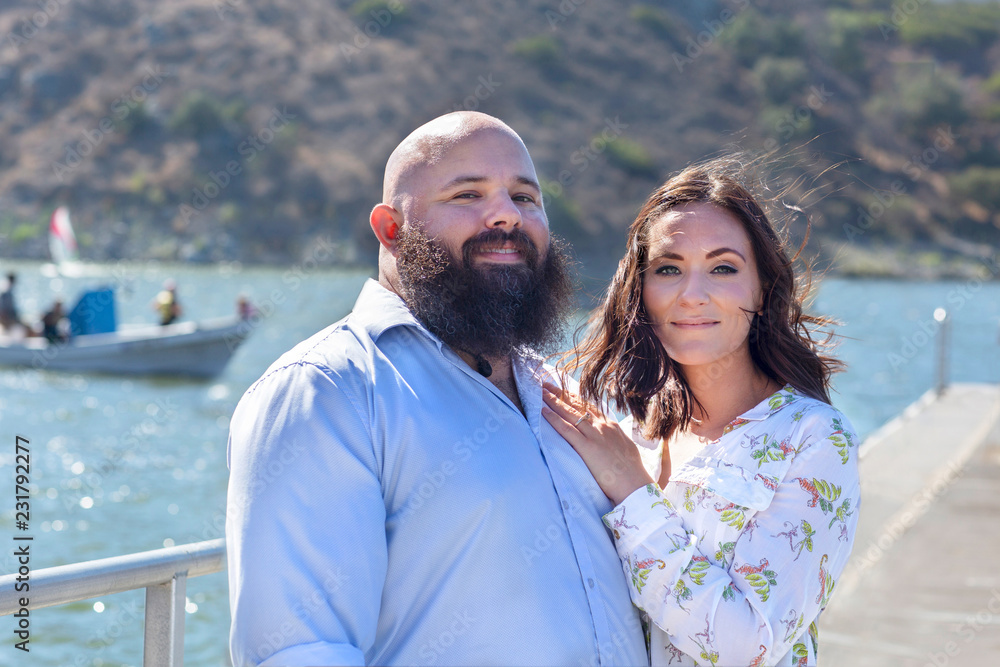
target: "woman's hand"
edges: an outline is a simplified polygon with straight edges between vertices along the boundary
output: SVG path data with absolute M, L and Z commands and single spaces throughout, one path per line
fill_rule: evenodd
M 643 466 L 635 443 L 624 433 L 616 422 L 602 417 L 599 412 L 585 403 L 579 396 L 546 382 L 543 386 L 543 397 L 545 404 L 541 413 L 558 433 L 574 448 L 584 461 L 603 491 L 616 506 L 637 489 L 654 482 Z

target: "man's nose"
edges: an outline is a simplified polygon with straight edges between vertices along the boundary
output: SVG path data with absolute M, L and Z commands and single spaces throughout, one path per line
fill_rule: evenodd
M 487 218 L 486 226 L 491 229 L 496 228 L 509 230 L 521 227 L 522 221 L 521 210 L 508 194 L 498 195 L 495 206 L 491 209 Z

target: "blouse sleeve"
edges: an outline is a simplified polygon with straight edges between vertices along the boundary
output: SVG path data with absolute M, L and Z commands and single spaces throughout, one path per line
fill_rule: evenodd
M 686 508 L 674 508 L 654 484 L 637 490 L 603 518 L 613 534 L 634 603 L 646 612 L 677 649 L 715 665 L 771 664 L 781 659 L 825 607 L 850 554 L 856 530 L 860 492 L 857 467 L 856 438 L 843 417 L 829 408 L 807 433 L 766 509 L 759 510 L 730 546 L 731 553 L 718 553 L 709 536 L 697 536 L 688 525 L 690 516 Z M 724 510 L 712 520 L 720 525 L 728 520 Z

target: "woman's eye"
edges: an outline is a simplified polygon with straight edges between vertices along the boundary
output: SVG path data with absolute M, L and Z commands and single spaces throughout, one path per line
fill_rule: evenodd
M 713 269 L 713 273 L 729 274 L 733 274 L 737 273 L 737 268 L 727 265 L 721 265 Z
M 657 267 L 655 274 L 672 275 L 679 275 L 680 271 L 677 266 L 669 265 Z

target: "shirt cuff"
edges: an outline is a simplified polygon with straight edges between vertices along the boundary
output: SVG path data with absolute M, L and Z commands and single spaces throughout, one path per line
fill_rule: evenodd
M 314 642 L 314 643 L 292 646 L 275 653 L 262 663 L 258 667 L 293 667 L 323 665 L 339 665 L 364 667 L 364 653 L 356 647 L 345 644 L 333 644 L 325 642 Z
M 612 510 L 603 516 L 604 524 L 612 530 L 619 553 L 630 550 L 645 540 L 648 536 L 661 530 L 664 525 L 680 519 L 677 514 L 656 484 L 649 484 L 634 491 Z

